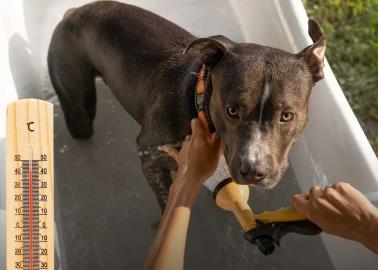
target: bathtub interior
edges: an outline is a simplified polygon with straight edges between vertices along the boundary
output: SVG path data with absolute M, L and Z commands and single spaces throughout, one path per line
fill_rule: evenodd
M 98 105 L 94 137 L 87 141 L 76 141 L 69 136 L 60 107 L 49 80 L 46 64 L 47 47 L 54 27 L 68 8 L 82 5 L 88 1 L 60 1 L 54 0 L 36 1 L 18 0 L 0 4 L 0 74 L 2 74 L 0 100 L 0 152 L 2 156 L 5 149 L 4 128 L 5 104 L 14 99 L 34 97 L 50 100 L 55 106 L 55 172 L 57 259 L 57 269 L 141 269 L 160 216 L 158 205 L 141 172 L 135 140 L 140 127 L 121 107 L 109 90 L 100 80 L 97 84 Z M 371 167 L 377 164 L 376 159 L 345 100 L 340 95 L 340 90 L 327 64 L 326 71 L 327 79 L 316 86 L 311 97 L 310 119 L 305 131 L 290 155 L 291 166 L 278 186 L 272 190 L 253 190 L 250 203 L 256 211 L 270 210 L 290 204 L 290 196 L 315 184 L 330 184 L 332 179 L 367 179 L 352 183 L 365 192 L 378 190 L 376 181 L 378 172 Z M 216 206 L 209 192 L 203 188 L 195 205 L 189 231 L 185 265 L 186 269 L 289 269 L 295 268 L 316 269 L 369 269 L 378 263 L 376 256 L 357 245 L 338 238 L 325 235 L 307 237 L 289 233 L 283 240 L 281 246 L 273 255 L 266 257 L 243 239 L 241 229 L 233 217 Z M 300 1 L 194 0 L 173 1 L 133 0 L 127 2 L 146 8 L 175 22 L 198 36 L 223 34 L 236 41 L 248 41 L 281 48 L 293 52 L 304 48 L 309 42 L 309 38 L 302 34 L 305 28 L 306 16 Z M 0 209 L 5 209 L 5 187 L 4 162 L 0 162 L 1 181 L 0 192 Z M 5 239 L 4 211 L 0 210 L 1 239 Z M 323 108 L 335 107 L 334 102 L 341 108 L 330 112 Z M 347 129 L 351 124 L 358 127 L 352 133 Z M 0 260 L 0 268 L 5 269 L 5 260 Z M 4 248 L 1 257 L 5 257 Z

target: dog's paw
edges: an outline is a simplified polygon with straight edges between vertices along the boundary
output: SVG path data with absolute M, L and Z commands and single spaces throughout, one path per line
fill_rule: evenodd
M 94 131 L 93 127 L 88 127 L 90 128 L 69 128 L 69 131 L 72 137 L 79 140 L 85 140 L 91 138 L 93 135 Z

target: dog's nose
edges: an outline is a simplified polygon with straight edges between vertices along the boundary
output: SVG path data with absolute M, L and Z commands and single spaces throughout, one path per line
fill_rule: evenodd
M 241 163 L 240 169 L 239 170 L 241 175 L 246 181 L 254 183 L 258 183 L 262 181 L 266 178 L 267 174 L 264 170 L 259 164 L 258 162 L 252 162 L 248 160 L 243 160 Z

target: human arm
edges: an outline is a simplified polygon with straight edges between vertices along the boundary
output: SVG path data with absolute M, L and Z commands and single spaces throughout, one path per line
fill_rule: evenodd
M 210 135 L 202 126 L 198 119 L 194 119 L 191 123 L 192 131 L 192 136 L 188 136 L 179 152 L 167 144 L 160 149 L 166 152 L 175 159 L 178 165 L 178 169 L 175 180 L 171 186 L 166 207 L 163 214 L 159 227 L 154 240 L 150 248 L 144 269 L 183 269 L 184 263 L 184 256 L 187 232 L 192 207 L 203 181 L 210 176 L 215 170 L 217 166 L 219 158 L 220 139 L 214 134 Z

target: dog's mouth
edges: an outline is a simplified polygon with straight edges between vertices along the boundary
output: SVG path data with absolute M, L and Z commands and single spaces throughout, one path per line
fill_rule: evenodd
M 253 177 L 246 177 L 240 174 L 240 172 L 239 168 L 234 168 L 234 169 L 229 166 L 231 176 L 234 181 L 239 184 L 243 185 L 247 185 L 254 186 L 260 188 L 267 189 L 271 189 L 275 187 L 280 181 L 287 167 L 288 166 L 284 165 L 278 169 L 272 170 L 261 180 L 259 178 Z
M 279 177 L 269 176 L 265 178 L 265 179 L 261 181 L 257 181 L 253 179 L 247 180 L 243 178 L 235 177 L 232 176 L 232 173 L 231 175 L 234 181 L 239 184 L 244 185 L 248 185 L 257 187 L 265 189 L 271 189 L 275 187 L 279 182 L 281 178 L 279 175 Z
M 281 178 L 282 177 L 269 177 L 260 182 L 256 183 L 252 183 L 249 185 L 265 189 L 271 189 L 273 188 L 280 182 Z

